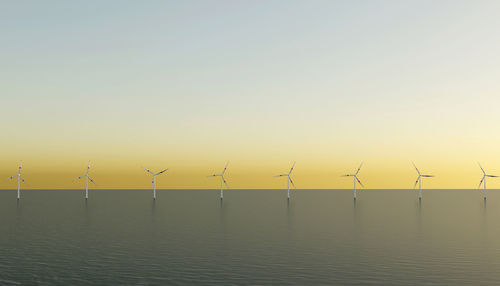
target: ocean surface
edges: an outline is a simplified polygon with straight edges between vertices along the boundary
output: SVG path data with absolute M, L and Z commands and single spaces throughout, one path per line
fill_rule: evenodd
M 500 191 L 489 190 L 487 202 L 483 200 L 481 190 L 423 190 L 423 200 L 419 203 L 416 190 L 361 190 L 355 204 L 350 190 L 292 190 L 290 203 L 286 198 L 286 190 L 227 190 L 221 203 L 217 190 L 159 190 L 157 200 L 153 203 L 151 190 L 91 190 L 86 203 L 83 191 L 68 190 L 22 191 L 20 202 L 16 201 L 16 191 L 0 191 L 0 285 L 500 285 Z

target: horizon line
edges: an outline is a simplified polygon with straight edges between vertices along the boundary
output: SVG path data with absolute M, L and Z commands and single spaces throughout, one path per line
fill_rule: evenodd
M 51 188 L 53 189 L 45 188 L 24 188 L 20 191 L 85 191 L 85 189 L 79 188 Z M 153 191 L 149 188 L 99 188 L 97 189 L 89 189 L 89 191 Z M 208 189 L 206 188 L 172 188 L 168 189 L 155 189 L 158 191 L 203 191 L 220 191 L 220 188 L 215 189 L 213 188 Z M 278 188 L 280 189 L 272 188 L 233 188 L 231 189 L 223 189 L 226 191 L 237 191 L 241 190 L 246 191 L 256 191 L 260 190 L 273 191 L 279 191 L 288 190 L 285 188 Z M 352 191 L 352 188 L 300 188 L 296 189 L 293 189 L 293 191 L 306 191 L 311 190 L 334 191 Z M 357 191 L 369 191 L 392 190 L 401 190 L 418 191 L 418 189 L 410 188 L 366 188 L 364 189 L 357 189 Z M 481 191 L 484 189 L 464 188 L 430 188 L 421 190 L 468 190 Z M 17 189 L 0 189 L 0 191 L 17 191 Z M 500 190 L 492 188 L 487 190 Z

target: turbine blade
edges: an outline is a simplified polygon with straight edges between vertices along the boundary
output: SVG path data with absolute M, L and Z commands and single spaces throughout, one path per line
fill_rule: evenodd
M 478 190 L 480 188 L 483 182 L 485 177 L 483 175 L 483 177 L 480 182 L 478 186 Z
M 222 176 L 224 174 L 228 166 L 229 162 L 227 162 L 222 172 Z
M 148 169 L 144 168 L 144 170 L 153 175 L 155 174 Z
M 154 176 L 159 175 L 167 171 L 168 169 L 169 168 L 165 169 L 153 175 L 156 175 Z
M 25 183 L 25 180 L 21 177 L 19 175 L 20 180 L 24 183 Z
M 291 179 L 292 178 L 288 176 L 288 178 L 290 181 L 290 182 L 295 189 L 296 187 L 294 184 L 293 180 Z
M 19 175 L 16 175 L 12 176 L 6 179 L 9 180 L 10 180 L 18 176 Z
M 361 182 L 357 177 L 356 175 L 355 178 L 362 187 L 364 187 L 364 186 Z
M 349 177 L 353 175 L 351 175 L 345 174 L 347 175 L 341 175 L 341 177 Z
M 93 184 L 97 184 L 88 176 L 87 177 Z
M 222 175 L 221 177 L 222 179 L 224 184 L 225 184 L 228 189 L 228 185 L 224 177 Z
M 293 170 L 296 163 L 297 162 L 294 162 L 288 174 L 289 176 L 291 174 Z
M 208 177 L 213 177 L 222 176 L 220 175 L 215 174 L 207 176 Z
M 486 174 L 483 168 L 479 162 L 478 163 L 478 164 L 481 169 L 484 175 L 485 174 Z
M 72 181 L 76 181 L 82 178 L 82 176 L 76 178 Z
M 494 177 L 495 178 L 500 176 L 492 175 L 485 175 L 488 177 Z
M 414 185 L 414 190 L 416 186 L 420 179 L 420 174 L 417 178 L 417 179 Z
M 363 164 L 364 163 L 361 163 L 357 170 L 355 174 L 356 176 L 358 174 Z
M 434 175 L 420 175 L 423 177 L 434 177 Z
M 414 163 L 412 161 L 412 163 L 416 170 L 419 175 L 420 175 L 420 172 Z

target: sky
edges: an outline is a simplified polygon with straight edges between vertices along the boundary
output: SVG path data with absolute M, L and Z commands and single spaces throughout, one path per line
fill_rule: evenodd
M 424 172 L 437 176 L 424 181 L 424 188 L 477 188 L 481 177 L 478 160 L 489 173 L 500 175 L 500 21 L 500 1 L 238 1 L 0 1 L 0 147 L 0 178 L 16 174 L 18 161 L 22 160 L 27 189 L 77 189 L 84 185 L 72 180 L 84 173 L 88 160 L 92 165 L 90 175 L 97 183 L 96 188 L 150 188 L 152 179 L 142 168 L 170 170 L 157 180 L 159 189 L 219 188 L 219 181 L 206 175 L 220 172 L 229 160 L 227 176 L 230 189 L 274 189 L 286 187 L 286 180 L 272 176 L 287 172 L 295 160 L 294 178 L 297 188 L 343 189 L 352 187 L 352 180 L 339 176 L 353 171 L 364 161 L 359 177 L 368 189 L 411 188 L 417 176 L 412 161 Z M 0 189 L 15 189 L 16 182 L 0 179 Z M 500 180 L 488 180 L 488 187 L 500 189 Z

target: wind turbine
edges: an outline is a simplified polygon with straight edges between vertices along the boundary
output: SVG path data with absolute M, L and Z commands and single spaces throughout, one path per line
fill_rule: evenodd
M 161 174 L 167 171 L 169 169 L 165 169 L 157 173 L 154 173 L 152 172 L 148 169 L 144 168 L 144 170 L 153 175 L 152 183 L 153 189 L 153 199 L 156 200 L 156 176 Z
M 485 201 L 486 199 L 486 177 L 491 177 L 495 178 L 499 176 L 494 175 L 490 175 L 486 174 L 484 170 L 478 161 L 479 168 L 480 166 L 482 173 L 483 171 L 483 176 L 478 187 L 479 188 L 480 188 L 482 183 L 484 188 L 483 195 Z
M 287 177 L 287 198 L 289 201 L 290 197 L 290 182 L 295 189 L 295 186 L 292 179 L 291 178 L 291 174 L 294 168 L 295 164 L 295 162 L 294 162 L 290 170 L 287 174 L 282 174 L 274 176 L 277 177 Z
M 85 174 L 73 180 L 74 181 L 76 181 L 82 178 L 86 178 L 86 187 L 85 198 L 87 201 L 88 197 L 88 183 L 89 179 L 92 183 L 96 184 L 89 176 L 88 174 L 90 169 L 90 162 L 89 160 L 87 169 L 85 173 Z
M 227 162 L 221 174 L 215 174 L 207 176 L 209 177 L 220 177 L 220 198 L 222 201 L 223 197 L 223 184 L 225 184 L 227 188 L 227 186 L 228 186 L 226 181 L 224 177 L 224 175 L 226 171 L 228 164 L 228 162 Z
M 20 198 L 20 182 L 23 181 L 21 182 L 25 183 L 25 181 L 21 176 L 22 163 L 20 160 L 18 170 L 18 174 L 16 175 L 14 175 L 8 178 L 8 180 L 10 180 L 16 177 L 17 177 L 17 200 L 21 199 Z
M 433 175 L 429 175 L 421 174 L 419 170 L 413 162 L 413 165 L 415 168 L 418 174 L 418 176 L 414 186 L 414 189 L 416 186 L 418 182 L 419 186 L 419 199 L 420 201 L 422 197 L 421 190 L 421 183 L 422 177 L 434 177 Z
M 350 174 L 342 175 L 342 177 L 353 177 L 353 181 L 354 187 L 353 192 L 354 200 L 356 200 L 356 182 L 357 182 L 363 187 L 364 187 L 363 185 L 357 176 L 363 164 L 364 163 L 361 163 L 357 170 L 354 174 Z

